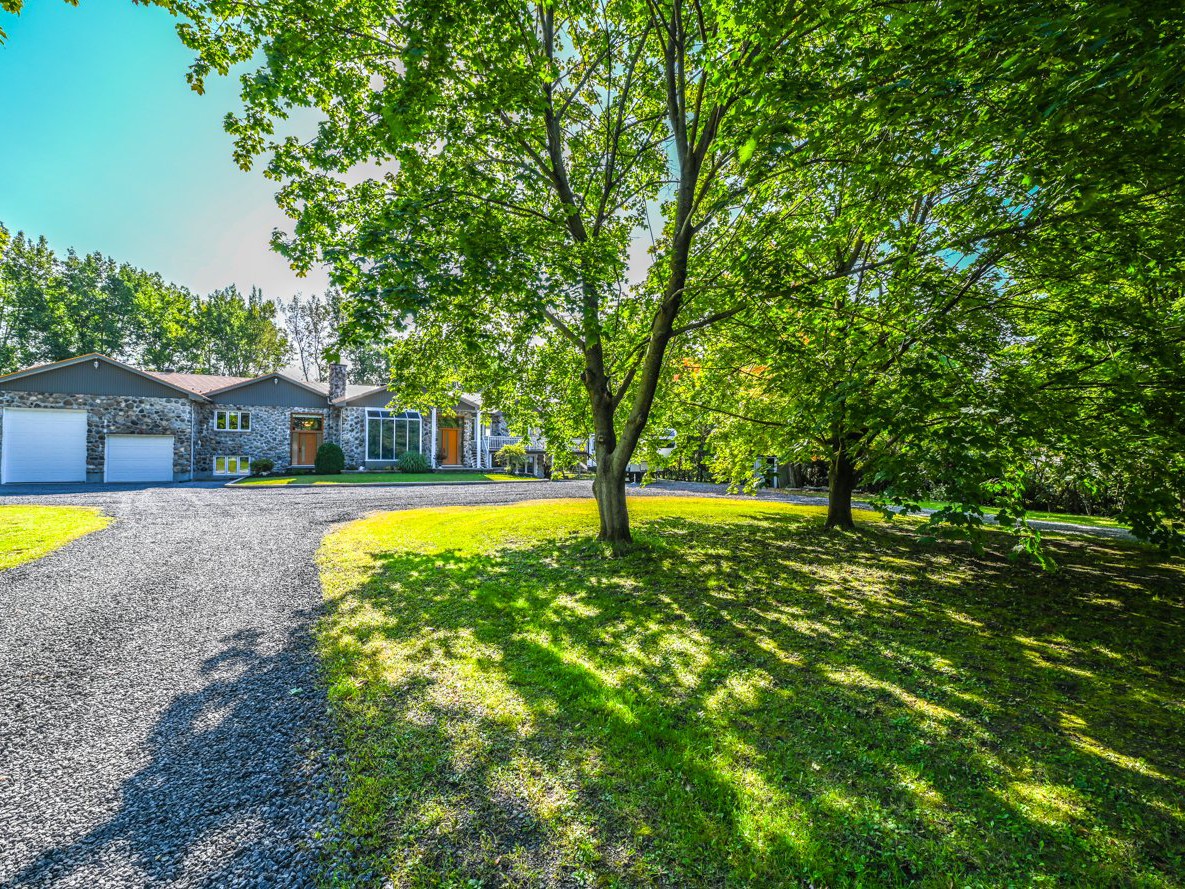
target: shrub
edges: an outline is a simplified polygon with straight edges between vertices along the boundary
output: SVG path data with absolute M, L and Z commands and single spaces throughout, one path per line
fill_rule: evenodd
M 499 461 L 517 474 L 527 465 L 528 461 L 525 444 L 520 443 L 506 444 L 495 453 L 494 458 Z
M 315 459 L 315 470 L 317 474 L 339 474 L 343 471 L 345 463 L 343 450 L 335 443 L 328 442 L 322 444 L 318 449 Z
M 251 461 L 250 470 L 253 475 L 265 475 L 271 472 L 274 468 L 274 461 L 267 458 L 257 458 Z
M 400 472 L 407 473 L 425 473 L 431 471 L 427 460 L 421 453 L 413 451 L 407 451 L 398 457 L 397 467 Z

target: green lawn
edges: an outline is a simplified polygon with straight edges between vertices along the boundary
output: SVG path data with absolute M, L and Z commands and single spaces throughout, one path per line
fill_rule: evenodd
M 922 546 L 913 519 L 886 523 L 867 513 L 856 534 L 832 535 L 821 530 L 822 509 L 776 503 L 650 497 L 631 500 L 639 547 L 624 558 L 607 560 L 594 539 L 595 511 L 591 501 L 551 501 L 500 507 L 444 508 L 381 514 L 346 525 L 326 538 L 319 555 L 328 610 L 316 633 L 333 710 L 344 740 L 345 796 L 334 883 L 404 886 L 885 886 L 1185 886 L 1185 572 L 1143 547 L 1096 540 L 1053 541 L 1061 572 L 1052 576 L 956 545 Z
M 37 506 L 0 506 L 0 571 L 39 558 L 82 536 L 107 526 L 111 520 L 94 509 L 75 507 Z
M 1128 527 L 1112 517 L 1085 515 L 1031 510 L 1026 512 L 1026 518 L 1033 520 L 1082 525 L 1084 526 L 1122 529 Z M 818 497 L 824 504 L 827 499 L 827 492 L 811 489 L 781 489 L 785 492 Z M 917 503 L 923 508 L 936 510 L 948 506 L 948 502 L 922 500 Z M 997 508 L 988 507 L 983 510 L 988 515 L 995 515 Z M 857 499 L 868 499 L 857 493 Z
M 452 483 L 482 481 L 509 482 L 539 481 L 533 477 L 494 472 L 443 471 L 435 473 L 374 472 L 327 475 L 311 474 L 249 478 L 238 481 L 234 484 L 245 486 L 365 484 L 386 483 Z
M 1030 510 L 1026 512 L 1026 518 L 1030 520 L 1074 524 L 1083 526 L 1121 529 L 1127 527 L 1114 518 L 1101 516 L 1094 516 Z M 918 504 L 927 509 L 940 509 L 948 505 L 944 502 L 932 501 L 923 501 Z M 989 507 L 984 509 L 984 514 L 993 515 L 999 510 Z

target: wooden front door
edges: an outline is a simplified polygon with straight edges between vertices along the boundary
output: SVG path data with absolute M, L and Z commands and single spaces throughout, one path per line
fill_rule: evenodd
M 296 466 L 311 466 L 315 464 L 316 453 L 323 441 L 323 418 L 310 416 L 294 416 L 292 420 L 291 433 L 291 465 Z
M 296 466 L 310 466 L 314 464 L 317 451 L 322 441 L 322 432 L 294 431 L 292 435 L 292 464 Z
M 443 427 L 441 431 L 441 450 L 440 461 L 442 465 L 459 465 L 459 427 Z

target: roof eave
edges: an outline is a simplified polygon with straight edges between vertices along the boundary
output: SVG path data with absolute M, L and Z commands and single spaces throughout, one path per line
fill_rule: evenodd
M 246 386 L 265 381 L 269 379 L 283 380 L 297 386 L 322 398 L 328 399 L 327 394 L 301 381 L 297 380 L 279 372 L 274 372 L 253 378 L 208 392 L 206 396 L 212 400 L 213 396 L 224 394 Z
M 0 376 L 0 383 L 36 376 L 49 371 L 72 366 L 90 361 L 101 360 L 109 364 L 182 394 L 195 401 L 210 401 L 207 397 L 192 390 L 179 386 L 120 361 L 100 353 L 88 353 L 83 355 L 22 370 Z
M 389 392 L 386 386 L 378 386 L 369 390 L 352 396 L 344 397 L 331 401 L 331 404 L 339 407 L 350 406 L 351 402 L 366 398 L 378 393 L 384 393 Z

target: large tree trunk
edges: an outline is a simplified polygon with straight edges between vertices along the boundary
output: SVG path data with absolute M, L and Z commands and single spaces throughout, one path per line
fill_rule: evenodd
M 600 522 L 599 539 L 612 545 L 615 550 L 622 549 L 632 543 L 625 488 L 626 474 L 623 467 L 619 472 L 614 466 L 615 460 L 598 461 L 593 487 L 599 514 Z
M 829 469 L 829 499 L 826 528 L 849 530 L 855 529 L 852 513 L 852 496 L 856 479 L 855 469 L 847 450 L 841 447 L 831 459 Z

